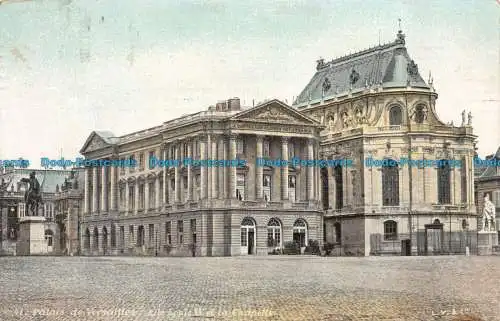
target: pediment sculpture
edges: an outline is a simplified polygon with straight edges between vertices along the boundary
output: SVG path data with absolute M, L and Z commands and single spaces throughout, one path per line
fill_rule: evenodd
M 268 106 L 264 111 L 258 112 L 252 115 L 249 115 L 249 118 L 261 119 L 270 120 L 285 121 L 298 122 L 297 118 L 285 112 L 278 107 L 274 106 Z

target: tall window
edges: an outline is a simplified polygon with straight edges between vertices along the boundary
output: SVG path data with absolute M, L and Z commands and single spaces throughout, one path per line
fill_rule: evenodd
M 131 225 L 129 227 L 129 245 L 133 245 L 134 239 L 134 227 L 135 226 Z
M 299 220 L 296 220 L 293 226 L 293 239 L 295 243 L 299 244 L 300 247 L 304 247 L 307 246 L 307 225 L 305 221 L 301 219 L 297 219 Z
M 145 197 L 145 188 L 144 184 L 140 184 L 139 187 L 139 209 L 144 209 Z
M 402 121 L 402 112 L 400 107 L 398 106 L 394 106 L 390 109 L 389 114 L 389 121 L 391 126 L 394 125 L 401 125 Z
M 199 200 L 200 198 L 200 188 L 201 190 L 200 184 L 201 180 L 201 176 L 199 174 L 195 176 L 195 200 Z
M 271 201 L 271 183 L 272 185 L 271 175 L 264 174 L 263 177 L 263 192 L 264 200 L 267 201 Z
M 289 199 L 292 202 L 296 200 L 296 176 L 294 175 L 289 175 L 288 179 L 288 183 Z
M 141 152 L 139 155 L 139 168 L 140 170 L 144 170 L 144 153 Z
M 167 245 L 171 245 L 172 244 L 171 235 L 171 222 L 166 222 L 165 227 L 165 241 Z
M 124 226 L 120 226 L 119 230 L 120 236 L 119 235 L 120 239 L 120 242 L 119 247 L 122 248 L 124 247 L 125 243 L 125 233 Z
M 394 221 L 390 220 L 384 222 L 384 240 L 397 240 L 397 223 Z
M 293 159 L 295 156 L 295 149 L 294 149 L 295 147 L 293 143 L 289 143 L 288 146 L 288 156 L 289 160 Z
M 155 155 L 155 151 L 150 151 L 149 153 L 148 162 L 149 164 L 148 165 L 149 169 L 153 169 L 154 167 L 151 161 L 156 157 Z
M 394 166 L 387 166 L 382 168 L 382 179 L 383 201 L 383 206 L 399 206 L 399 169 L 397 165 Z
M 237 174 L 236 191 L 236 198 L 240 200 L 245 200 L 245 174 Z
M 125 188 L 123 185 L 119 187 L 119 200 L 120 208 L 124 208 L 125 206 Z
M 268 247 L 281 247 L 281 225 L 279 221 L 275 218 L 272 218 L 269 222 L 267 227 L 268 233 Z
M 129 202 L 130 204 L 129 209 L 134 209 L 135 207 L 135 186 L 129 186 Z
M 264 141 L 263 139 L 263 157 L 270 157 L 270 144 L 269 140 L 265 139 Z
M 183 178 L 183 186 L 184 196 L 184 200 L 185 202 L 188 198 L 188 178 L 189 177 L 185 176 Z
M 446 160 L 442 160 L 437 164 L 439 165 L 437 170 L 438 180 L 438 200 L 439 204 L 451 204 L 451 169 L 449 164 Z
M 149 208 L 153 208 L 155 207 L 155 203 L 156 193 L 155 187 L 153 182 L 149 182 L 147 183 L 149 187 L 148 186 L 149 191 L 148 189 L 149 204 Z
M 335 200 L 336 198 L 335 207 L 337 209 L 342 209 L 343 207 L 343 182 L 342 167 L 337 165 L 334 169 L 335 189 Z
M 468 192 L 467 176 L 466 172 L 467 166 L 465 166 L 465 164 L 466 160 L 464 159 L 462 160 L 461 175 L 461 201 L 464 205 L 465 204 L 468 202 L 467 192 Z
M 236 142 L 236 151 L 237 155 L 241 155 L 244 154 L 244 140 L 242 138 L 238 138 Z
M 149 233 L 148 240 L 150 245 L 153 244 L 154 238 L 155 235 L 153 234 L 155 233 L 154 230 L 154 224 L 149 224 L 148 229 L 149 227 Z
M 192 243 L 195 244 L 197 243 L 197 234 L 196 219 L 191 219 L 190 222 L 190 226 L 192 237 Z
M 180 220 L 177 222 L 178 226 L 178 244 L 181 245 L 184 243 L 183 234 L 184 229 L 183 228 L 183 222 L 184 221 Z

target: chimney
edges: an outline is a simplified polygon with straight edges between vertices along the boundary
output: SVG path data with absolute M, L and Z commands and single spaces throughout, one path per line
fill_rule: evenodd
M 227 109 L 227 103 L 224 101 L 218 101 L 216 105 L 216 111 L 226 111 Z
M 240 99 L 236 97 L 228 99 L 228 107 L 230 111 L 237 111 L 241 110 Z

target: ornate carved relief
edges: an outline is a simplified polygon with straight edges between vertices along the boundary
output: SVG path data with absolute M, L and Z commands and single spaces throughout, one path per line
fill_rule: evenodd
M 96 135 L 95 135 L 87 147 L 85 151 L 87 152 L 90 151 L 98 150 L 103 148 L 106 147 L 106 143 L 99 137 Z
M 426 105 L 420 104 L 414 108 L 410 117 L 413 120 L 417 123 L 420 124 L 424 123 L 427 119 L 428 115 L 428 109 Z

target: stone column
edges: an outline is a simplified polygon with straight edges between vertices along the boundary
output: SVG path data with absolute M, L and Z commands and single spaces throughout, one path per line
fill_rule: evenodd
M 98 200 L 99 196 L 98 193 L 98 167 L 93 167 L 93 187 L 92 192 L 93 190 L 92 203 L 92 211 L 93 213 L 97 213 L 99 211 L 98 206 Z
M 281 199 L 283 200 L 287 200 L 289 199 L 288 186 L 288 179 L 289 169 L 288 165 L 286 165 L 281 167 Z M 282 146 L 281 155 L 282 161 L 283 163 L 288 162 L 288 148 L 289 138 L 287 137 L 281 137 Z
M 149 192 L 150 194 L 149 187 L 149 182 L 147 178 L 146 178 L 145 182 L 144 193 L 144 212 L 147 213 L 149 209 L 150 204 L 149 203 Z
M 257 165 L 257 163 L 263 156 L 263 141 L 264 137 L 260 135 L 257 135 L 256 140 L 256 172 L 255 170 L 256 175 L 255 179 L 256 193 L 256 199 L 258 200 L 262 200 L 263 198 L 263 166 L 259 165 Z
M 220 199 L 224 199 L 225 197 L 225 165 L 224 167 L 220 167 L 217 171 L 218 171 L 218 198 Z M 225 155 L 224 149 L 225 145 L 224 142 L 224 138 L 221 134 L 219 137 L 218 144 L 218 157 L 223 159 L 226 160 Z
M 129 215 L 128 214 L 130 211 L 130 185 L 128 181 L 128 179 L 125 183 L 125 215 Z
M 169 204 L 171 200 L 171 196 L 169 194 L 169 181 L 168 172 L 169 168 L 164 166 L 163 171 L 163 192 L 161 196 L 161 204 Z M 164 145 L 163 155 L 164 161 L 168 159 L 167 151 L 168 153 L 168 145 Z
M 205 166 L 200 166 L 200 200 L 208 198 L 207 197 L 207 167 Z M 200 160 L 205 160 L 207 159 L 206 146 L 206 137 L 201 135 L 200 140 Z
M 106 177 L 108 169 L 107 167 L 103 166 L 101 168 L 101 183 L 102 187 L 101 192 L 101 202 L 100 207 L 103 214 L 107 211 L 107 197 L 108 199 L 107 190 L 107 181 Z
M 117 167 L 113 165 L 110 169 L 110 179 L 111 183 L 110 200 L 110 210 L 112 211 L 116 211 L 117 209 Z
M 174 171 L 174 190 L 175 188 L 174 195 L 174 202 L 179 204 L 181 195 L 180 190 L 181 183 L 180 180 L 180 166 L 175 166 Z M 175 159 L 181 161 L 180 158 L 180 143 L 176 141 L 175 146 Z
M 211 197 L 214 199 L 218 197 L 217 179 L 218 177 L 217 172 L 218 174 L 218 167 L 216 166 L 212 166 L 211 171 Z M 217 140 L 215 136 L 213 136 L 211 142 L 211 159 L 214 160 L 218 160 L 217 153 Z
M 189 162 L 187 166 L 187 200 L 185 201 L 190 201 L 193 199 L 192 194 L 193 190 L 193 186 L 192 181 L 193 183 L 192 166 L 192 162 Z M 188 144 L 187 153 L 187 158 L 192 160 L 193 156 L 192 147 L 193 142 L 190 140 L 186 143 Z
M 91 170 L 90 167 L 85 167 L 84 195 L 84 213 L 88 215 L 91 211 L 90 202 L 91 197 L 90 192 Z
M 134 189 L 134 214 L 136 214 L 138 213 L 139 205 L 139 187 L 140 185 L 139 180 L 140 179 L 136 178 Z
M 228 198 L 229 185 L 229 174 L 230 167 L 227 166 L 222 169 L 223 174 L 223 181 L 224 179 L 223 188 L 223 198 Z M 229 160 L 229 156 L 228 145 L 229 137 L 225 136 L 223 138 L 223 145 L 222 147 L 223 157 L 225 160 Z
M 206 166 L 204 167 L 207 167 L 207 198 L 210 199 L 212 198 L 212 171 Z M 211 135 L 207 135 L 206 152 L 206 160 L 212 159 L 212 147 L 211 149 L 212 143 L 212 139 Z
M 306 167 L 307 173 L 307 181 L 308 199 L 309 201 L 314 200 L 315 191 L 314 184 L 314 167 L 312 166 L 308 166 Z M 313 139 L 309 139 L 307 143 L 307 159 L 309 160 L 313 160 L 314 158 L 314 141 Z
M 228 194 L 228 198 L 233 199 L 237 198 L 236 197 L 236 184 L 237 168 L 234 166 L 230 166 L 229 169 L 229 177 L 228 188 L 229 186 Z M 232 160 L 236 159 L 236 149 L 237 135 L 231 134 L 229 137 L 229 159 Z

